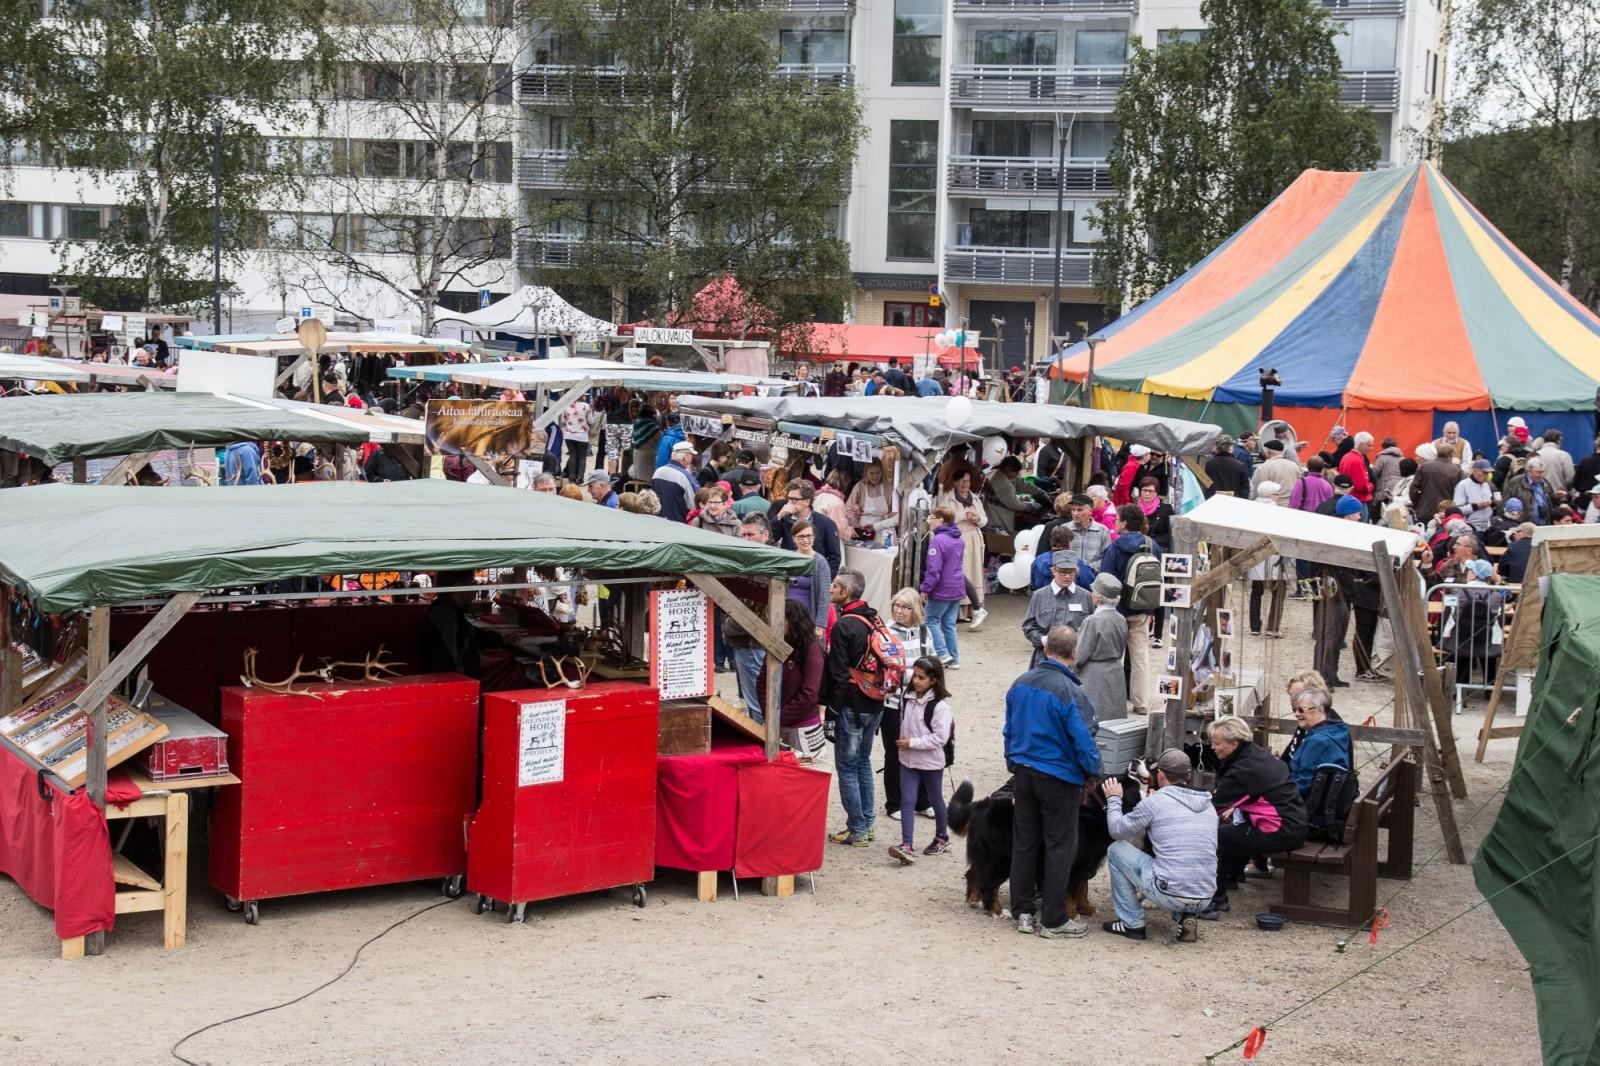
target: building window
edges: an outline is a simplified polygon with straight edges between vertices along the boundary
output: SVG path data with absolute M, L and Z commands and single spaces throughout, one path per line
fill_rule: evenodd
M 1054 151 L 1052 123 L 1047 121 L 996 119 L 973 119 L 968 154 L 979 156 L 1044 159 L 1052 156 Z
M 974 208 L 969 213 L 970 242 L 971 246 L 1028 249 L 1045 249 L 1051 247 L 1051 211 L 997 210 Z
M 942 52 L 943 8 L 941 0 L 894 0 L 894 47 L 892 63 L 892 83 L 898 85 L 939 85 Z
M 31 236 L 30 217 L 30 205 L 25 203 L 8 202 L 0 204 L 0 237 L 15 237 L 26 238 Z
M 1012 66 L 1054 66 L 1057 53 L 1057 36 L 1055 31 L 1039 30 L 988 29 L 977 31 L 974 41 L 974 62 L 981 65 Z
M 887 255 L 888 259 L 933 260 L 934 254 L 936 203 L 938 122 L 933 120 L 895 120 L 890 123 L 890 160 Z
M 884 302 L 883 324 L 893 326 L 930 327 L 943 326 L 942 310 L 931 308 L 925 303 L 903 302 Z
M 1077 120 L 1072 125 L 1071 140 L 1069 148 L 1071 157 L 1075 159 L 1103 159 L 1107 158 L 1116 134 L 1117 124 L 1113 121 L 1091 121 Z
M 66 237 L 75 240 L 94 240 L 100 238 L 102 227 L 102 209 L 98 207 L 67 206 L 64 210 Z
M 1127 32 L 1120 30 L 1078 30 L 1074 36 L 1074 63 L 1079 66 L 1122 66 L 1126 64 L 1127 50 Z
M 820 17 L 811 19 L 792 20 L 778 31 L 780 63 L 786 65 L 849 64 L 849 38 L 844 17 Z
M 1335 43 L 1342 68 L 1351 71 L 1390 71 L 1394 69 L 1399 21 L 1395 19 L 1368 19 L 1364 18 L 1336 23 Z
M 1158 47 L 1176 43 L 1198 43 L 1202 40 L 1204 33 L 1203 29 L 1181 29 L 1174 28 L 1158 30 Z

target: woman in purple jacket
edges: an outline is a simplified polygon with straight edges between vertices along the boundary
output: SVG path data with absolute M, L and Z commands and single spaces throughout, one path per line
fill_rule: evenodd
M 965 546 L 960 529 L 956 525 L 956 510 L 947 504 L 933 509 L 929 519 L 931 528 L 927 551 L 925 573 L 919 589 L 923 601 L 926 605 L 926 620 L 931 630 L 937 657 L 947 670 L 959 667 L 956 625 L 959 605 L 964 595 L 963 565 Z

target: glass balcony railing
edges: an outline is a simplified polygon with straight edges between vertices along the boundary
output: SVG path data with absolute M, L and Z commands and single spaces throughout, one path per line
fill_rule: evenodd
M 1037 109 L 1060 110 L 1111 110 L 1124 79 L 1125 66 L 1072 67 L 1068 66 L 1007 66 L 969 64 L 951 67 L 950 94 L 953 103 L 962 106 L 978 106 L 1025 110 Z
M 1053 249 L 1027 249 L 975 246 L 958 246 L 945 249 L 944 276 L 951 281 L 1005 285 L 1048 286 L 1053 284 L 1055 273 L 1055 255 Z M 1064 286 L 1083 288 L 1092 284 L 1092 251 L 1064 249 L 1061 256 L 1061 281 Z
M 1054 195 L 1063 182 L 1062 173 L 1055 158 L 955 155 L 950 157 L 947 172 L 947 188 L 951 194 L 972 194 L 990 196 L 1027 196 Z M 1107 160 L 1069 158 L 1064 174 L 1064 192 L 1075 195 L 1103 195 L 1112 191 Z

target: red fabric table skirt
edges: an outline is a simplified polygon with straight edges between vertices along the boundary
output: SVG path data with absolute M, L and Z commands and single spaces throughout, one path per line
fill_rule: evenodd
M 656 866 L 696 871 L 733 870 L 741 877 L 773 876 L 810 871 L 821 867 L 830 774 L 797 766 L 792 752 L 783 754 L 776 763 L 766 763 L 762 747 L 748 742 L 718 739 L 709 754 L 661 757 L 657 764 L 657 809 Z
M 67 939 L 114 928 L 115 888 L 109 835 L 105 815 L 82 790 L 69 793 L 50 781 L 44 786 L 49 798 L 41 798 L 38 773 L 8 750 L 0 748 L 0 871 L 10 876 L 36 903 L 53 910 L 56 936 Z
M 657 759 L 657 824 L 655 861 L 658 866 L 695 871 L 733 869 L 739 786 L 739 766 L 765 763 L 763 747 L 754 743 L 717 739 L 708 754 L 668 756 Z

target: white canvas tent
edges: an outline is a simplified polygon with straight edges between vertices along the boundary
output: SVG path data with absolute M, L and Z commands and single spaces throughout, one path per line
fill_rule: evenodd
M 534 336 L 556 335 L 585 340 L 595 340 L 615 333 L 616 325 L 591 316 L 575 308 L 550 288 L 525 284 L 515 292 L 488 306 L 472 312 L 462 313 L 436 307 L 435 322 L 453 322 L 484 333 L 501 332 Z

